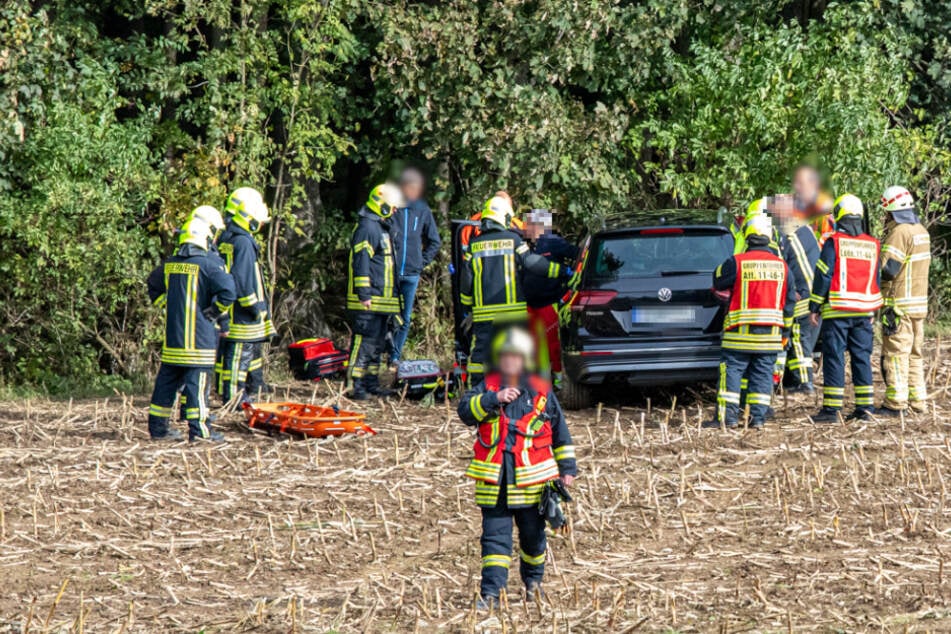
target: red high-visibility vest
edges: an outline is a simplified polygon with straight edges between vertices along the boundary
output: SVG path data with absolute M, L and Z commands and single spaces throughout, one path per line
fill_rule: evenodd
M 724 329 L 729 330 L 744 325 L 775 326 L 782 328 L 784 324 L 783 310 L 787 291 L 788 273 L 785 262 L 773 253 L 762 251 L 751 251 L 734 256 L 737 266 L 736 278 L 732 291 L 728 314 L 725 318 Z
M 877 277 L 877 270 L 880 252 L 880 242 L 869 235 L 852 236 L 839 231 L 830 236 L 835 248 L 835 261 L 828 299 L 829 308 L 834 311 L 851 312 L 872 312 L 881 307 L 883 303 Z
M 549 383 L 537 377 L 531 377 L 531 387 L 536 393 L 532 409 L 515 422 L 516 437 L 513 449 L 515 464 L 515 482 L 517 487 L 526 487 L 556 479 L 560 475 L 552 447 L 552 430 L 550 420 L 544 414 L 550 391 Z M 492 484 L 499 484 L 511 419 L 506 416 L 502 407 L 499 417 L 486 421 L 479 426 L 477 439 L 474 445 L 474 456 L 466 472 L 466 476 Z M 501 386 L 500 374 L 489 374 L 485 380 L 487 391 L 498 391 Z

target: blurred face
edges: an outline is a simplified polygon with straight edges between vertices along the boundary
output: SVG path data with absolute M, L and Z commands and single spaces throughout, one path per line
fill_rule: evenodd
M 792 216 L 794 209 L 794 198 L 790 195 L 785 194 L 776 196 L 771 206 L 770 210 L 775 218 L 780 221 L 788 219 Z
M 819 192 L 819 177 L 818 173 L 814 168 L 808 167 L 801 167 L 794 173 L 793 183 L 793 187 L 796 198 L 804 204 L 812 204 L 815 200 Z
M 525 225 L 524 234 L 527 239 L 534 241 L 543 235 L 545 228 L 545 224 L 532 222 Z
M 521 355 L 513 353 L 504 353 L 500 355 L 498 364 L 500 373 L 506 377 L 516 377 L 521 375 L 525 366 L 525 362 Z
M 411 202 L 420 199 L 423 193 L 423 182 L 414 180 L 402 184 L 401 187 L 402 192 L 407 202 Z

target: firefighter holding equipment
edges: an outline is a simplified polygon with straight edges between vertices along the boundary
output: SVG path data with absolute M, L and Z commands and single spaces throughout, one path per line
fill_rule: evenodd
M 184 226 L 180 235 L 180 246 L 176 253 L 152 272 L 149 278 L 149 293 L 153 303 L 161 303 L 164 296 L 166 323 L 160 368 L 156 379 L 149 410 L 149 433 L 153 440 L 180 440 L 183 436 L 176 430 L 170 429 L 168 423 L 179 389 L 183 389 L 190 440 L 206 439 L 218 441 L 224 439 L 220 433 L 211 431 L 207 424 L 208 408 L 206 397 L 209 374 L 214 366 L 218 339 L 214 323 L 226 312 L 236 299 L 235 285 L 220 259 L 209 252 L 214 238 L 213 230 L 202 220 L 195 217 Z
M 931 256 L 929 233 L 919 221 L 914 208 L 914 199 L 907 189 L 897 186 L 887 188 L 882 197 L 882 206 L 887 216 L 884 229 L 885 235 L 881 250 L 881 276 L 884 305 L 882 312 L 883 330 L 882 365 L 886 388 L 886 394 L 880 414 L 896 416 L 909 405 L 915 411 L 924 411 L 927 397 L 923 361 L 924 323 L 928 310 L 928 278 Z
M 520 571 L 529 599 L 539 590 L 543 578 L 546 549 L 545 523 L 550 504 L 542 505 L 545 489 L 560 477 L 563 484 L 570 487 L 577 472 L 574 446 L 560 406 L 549 383 L 529 371 L 534 355 L 532 338 L 524 329 L 512 328 L 503 331 L 492 341 L 494 368 L 478 385 L 464 395 L 457 410 L 463 422 L 478 429 L 473 458 L 465 475 L 475 480 L 475 498 L 482 511 L 482 551 L 481 606 L 485 609 L 496 604 L 507 583 L 513 548 L 513 520 L 519 530 Z
M 348 382 L 351 389 L 350 398 L 364 401 L 371 395 L 388 396 L 390 391 L 381 387 L 379 377 L 387 333 L 391 319 L 398 319 L 401 311 L 395 267 L 395 256 L 389 232 L 388 222 L 397 209 L 406 205 L 400 189 L 393 184 L 381 184 L 372 190 L 367 202 L 359 211 L 357 224 L 351 239 L 347 303 L 347 307 L 353 333 L 348 371 Z
M 550 278 L 569 277 L 573 274 L 571 268 L 532 253 L 528 244 L 524 243 L 519 235 L 510 229 L 514 213 L 510 202 L 498 195 L 487 201 L 482 213 L 480 234 L 471 240 L 465 257 L 460 286 L 460 302 L 471 312 L 473 337 L 468 366 L 470 384 L 474 385 L 481 380 L 489 356 L 492 339 L 497 325 L 516 322 L 523 323 L 527 321 L 527 304 L 525 300 L 523 278 L 526 272 Z
M 253 188 L 243 187 L 234 191 L 229 197 L 225 210 L 229 220 L 226 228 L 219 240 L 218 250 L 235 282 L 238 297 L 230 311 L 230 327 L 220 346 L 217 372 L 219 394 L 226 403 L 236 397 L 249 402 L 262 378 L 260 373 L 263 343 L 274 334 L 260 262 L 260 247 L 254 236 L 270 219 L 269 212 L 260 193 Z
M 773 371 L 777 356 L 784 348 L 795 307 L 795 291 L 789 279 L 789 272 L 785 262 L 771 251 L 772 223 L 768 216 L 760 214 L 745 222 L 744 237 L 747 250 L 724 261 L 714 272 L 713 286 L 718 291 L 731 291 L 729 309 L 724 321 L 717 406 L 717 420 L 706 422 L 705 427 L 737 428 L 739 421 L 742 379 L 748 378 L 746 398 L 750 411 L 749 427 L 761 428 L 765 423 L 771 400 L 773 384 Z
M 849 352 L 851 358 L 852 378 L 855 394 L 855 409 L 849 419 L 866 419 L 875 412 L 871 357 L 873 345 L 872 315 L 882 306 L 882 295 L 879 288 L 879 242 L 863 231 L 863 205 L 855 195 L 845 194 L 836 200 L 833 209 L 835 231 L 824 243 L 816 268 L 809 307 L 813 325 L 817 325 L 822 314 L 823 408 L 812 418 L 814 422 L 835 422 L 843 406 L 845 386 L 845 352 Z

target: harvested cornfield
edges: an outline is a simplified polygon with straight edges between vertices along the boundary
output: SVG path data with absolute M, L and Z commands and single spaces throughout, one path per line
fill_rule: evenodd
M 805 416 L 817 407 L 812 398 L 777 398 L 777 421 L 761 432 L 699 430 L 713 393 L 688 391 L 632 397 L 568 416 L 578 450 L 581 473 L 570 508 L 573 532 L 551 539 L 546 595 L 541 603 L 523 601 L 517 577 L 499 613 L 487 614 L 473 610 L 479 572 L 479 513 L 472 501 L 472 486 L 462 476 L 473 437 L 445 404 L 376 403 L 366 408 L 379 436 L 331 441 L 294 441 L 246 434 L 233 427 L 237 414 L 221 421 L 230 439 L 224 446 L 155 445 L 146 438 L 144 397 L 73 403 L 34 401 L 3 404 L 0 426 L 0 579 L 0 632 L 256 631 L 260 632 L 519 631 L 948 631 L 951 627 L 951 523 L 951 448 L 947 390 L 951 377 L 946 350 L 936 345 L 929 372 L 938 398 L 931 413 L 905 420 L 814 426 Z M 300 384 L 288 396 L 324 404 L 339 397 L 328 384 L 312 389 Z

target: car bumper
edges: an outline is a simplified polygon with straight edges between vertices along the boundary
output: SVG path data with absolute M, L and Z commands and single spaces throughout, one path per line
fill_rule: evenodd
M 714 345 L 689 347 L 659 344 L 647 346 L 639 345 L 635 347 L 613 346 L 588 347 L 581 351 L 567 351 L 563 353 L 563 363 L 566 372 L 571 379 L 581 383 L 595 385 L 603 383 L 607 380 L 621 380 L 633 385 L 663 385 L 712 381 L 718 378 L 720 355 L 720 347 L 718 342 Z

